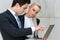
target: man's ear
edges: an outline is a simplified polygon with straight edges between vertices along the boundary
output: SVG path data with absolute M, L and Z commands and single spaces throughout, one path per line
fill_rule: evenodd
M 19 7 L 20 6 L 19 3 L 15 3 L 17 4 L 14 6 Z

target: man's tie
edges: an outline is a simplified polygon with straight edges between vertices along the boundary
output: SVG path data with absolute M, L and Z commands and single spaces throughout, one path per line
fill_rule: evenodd
M 18 27 L 21 28 L 21 22 L 17 14 L 14 16 L 16 16 L 16 20 L 18 24 Z

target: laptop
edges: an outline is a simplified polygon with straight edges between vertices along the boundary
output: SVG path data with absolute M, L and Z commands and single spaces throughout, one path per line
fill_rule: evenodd
M 48 38 L 54 26 L 55 25 L 50 25 L 45 34 L 43 38 L 45 37 Z
M 37 38 L 25 39 L 28 40 L 42 40 L 45 36 L 46 37 L 48 38 L 54 26 L 55 25 L 49 25 L 49 26 L 44 36 L 43 37 L 43 38 Z

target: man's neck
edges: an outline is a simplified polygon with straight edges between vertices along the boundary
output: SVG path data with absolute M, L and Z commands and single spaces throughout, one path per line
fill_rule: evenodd
M 10 9 L 16 13 L 16 9 L 14 7 L 10 8 Z

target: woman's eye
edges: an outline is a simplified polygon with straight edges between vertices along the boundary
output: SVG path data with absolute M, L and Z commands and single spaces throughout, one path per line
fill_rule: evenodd
M 35 11 L 35 9 L 32 10 Z

